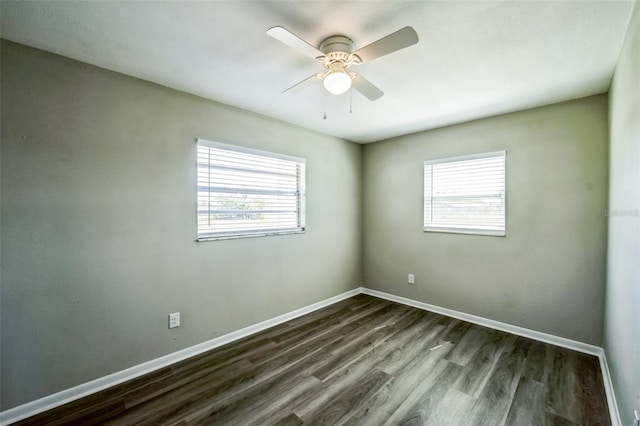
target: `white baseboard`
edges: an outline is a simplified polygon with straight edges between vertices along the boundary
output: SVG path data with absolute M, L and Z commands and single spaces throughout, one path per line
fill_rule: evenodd
M 362 293 L 455 318 L 490 328 L 499 330 L 596 356 L 599 358 L 611 419 L 613 426 L 622 426 L 604 350 L 596 346 L 473 315 L 395 295 L 367 288 L 360 287 L 330 298 L 244 328 L 193 346 L 118 372 L 88 382 L 5 411 L 0 412 L 0 425 L 7 425 L 135 378 L 253 334 L 317 310 L 345 299 Z
M 613 385 L 604 349 L 602 349 L 599 355 L 601 371 L 609 409 L 611 420 L 613 426 L 621 426 L 622 424 L 620 414 L 618 408 Z
M 440 314 L 459 319 L 486 327 L 503 331 L 535 340 L 570 349 L 580 352 L 596 356 L 599 358 L 602 376 L 604 384 L 612 426 L 621 426 L 621 422 L 604 350 L 600 347 L 573 340 L 552 335 L 505 323 L 446 308 L 383 292 L 376 290 L 366 288 L 362 288 L 362 293 Z
M 364 288 L 362 293 L 415 307 L 447 316 L 459 319 L 486 327 L 499 330 L 551 344 L 563 347 L 592 355 L 599 356 L 601 349 L 600 347 L 556 336 L 509 324 L 442 307 L 375 290 Z
M 108 388 L 202 353 L 240 339 L 322 308 L 358 294 L 362 293 L 362 288 L 357 288 L 338 295 L 241 329 L 193 346 L 126 369 L 59 392 L 4 411 L 0 412 L 0 425 L 7 425 L 21 420 Z

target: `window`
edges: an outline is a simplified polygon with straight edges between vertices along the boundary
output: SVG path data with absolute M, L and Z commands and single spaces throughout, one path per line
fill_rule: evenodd
M 197 143 L 197 237 L 199 241 L 205 240 L 249 237 L 300 232 L 305 230 L 305 160 L 277 154 L 206 141 L 199 139 Z
M 424 162 L 424 231 L 430 231 L 505 236 L 505 167 L 506 151 L 495 152 L 427 161 Z

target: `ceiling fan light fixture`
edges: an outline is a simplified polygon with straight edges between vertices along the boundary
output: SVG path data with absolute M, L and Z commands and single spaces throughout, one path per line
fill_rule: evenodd
M 330 73 L 325 77 L 323 83 L 326 90 L 331 93 L 335 95 L 340 95 L 344 93 L 351 88 L 351 76 L 345 72 L 344 67 L 336 63 L 337 64 L 332 64 Z
M 324 80 L 324 86 L 327 91 L 335 95 L 340 95 L 346 92 L 351 86 L 351 77 L 344 72 L 334 72 L 326 76 Z

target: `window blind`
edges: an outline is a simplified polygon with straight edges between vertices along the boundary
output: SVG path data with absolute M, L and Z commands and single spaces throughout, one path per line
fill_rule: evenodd
M 505 236 L 505 175 L 506 151 L 495 152 L 428 161 L 424 161 L 424 231 L 434 231 L 481 234 Z
M 198 140 L 197 151 L 197 233 L 198 240 L 220 239 L 257 236 L 305 231 L 305 160 L 267 152 L 247 149 L 230 145 Z

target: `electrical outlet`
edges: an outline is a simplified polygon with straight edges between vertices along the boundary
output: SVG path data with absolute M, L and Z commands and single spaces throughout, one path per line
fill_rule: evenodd
M 415 279 L 414 274 L 408 274 L 408 283 L 411 284 L 415 284 Z
M 179 327 L 180 325 L 180 312 L 175 312 L 177 313 L 173 313 L 169 314 L 169 329 Z

